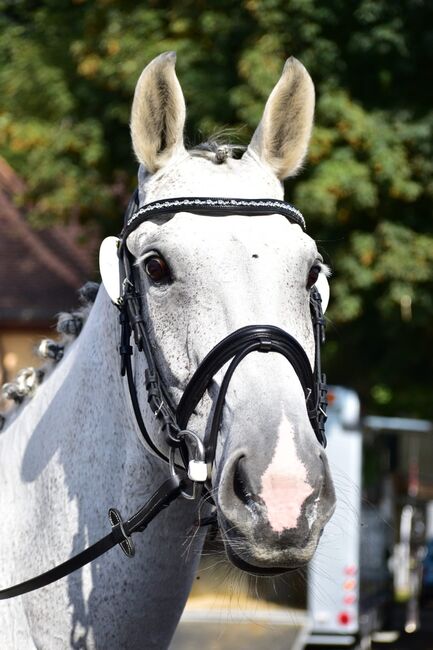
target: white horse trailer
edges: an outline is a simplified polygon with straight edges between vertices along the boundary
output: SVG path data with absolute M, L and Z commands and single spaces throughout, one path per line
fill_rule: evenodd
M 328 441 L 327 454 L 336 489 L 337 503 L 335 512 L 323 534 L 317 551 L 309 566 L 308 583 L 308 606 L 310 622 L 310 632 L 306 646 L 351 647 L 368 647 L 368 639 L 372 631 L 379 628 L 383 605 L 390 600 L 392 583 L 387 561 L 392 545 L 392 533 L 388 521 L 392 515 L 392 493 L 387 490 L 386 470 L 383 474 L 377 467 L 375 471 L 380 487 L 377 491 L 379 498 L 371 500 L 363 484 L 363 455 L 365 450 L 360 417 L 360 402 L 356 393 L 344 388 L 336 387 L 331 389 L 327 435 Z

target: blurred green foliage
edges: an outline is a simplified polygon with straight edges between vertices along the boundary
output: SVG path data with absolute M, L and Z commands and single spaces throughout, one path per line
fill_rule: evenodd
M 222 129 L 233 128 L 239 141 L 247 143 L 261 115 L 265 100 L 279 76 L 286 56 L 294 55 L 303 61 L 315 81 L 317 92 L 316 124 L 309 159 L 300 178 L 287 184 L 287 195 L 306 215 L 310 230 L 334 272 L 326 361 L 330 380 L 357 388 L 368 410 L 432 417 L 433 269 L 432 222 L 433 200 L 433 110 L 431 106 L 433 67 L 433 4 L 423 0 L 327 0 L 191 0 L 134 2 L 127 0 L 0 0 L 0 153 L 27 180 L 28 192 L 20 199 L 31 207 L 31 218 L 35 224 L 66 220 L 72 214 L 114 233 L 136 174 L 128 132 L 129 109 L 135 84 L 143 65 L 160 52 L 174 49 L 178 54 L 177 70 L 188 104 L 187 138 L 193 144 Z

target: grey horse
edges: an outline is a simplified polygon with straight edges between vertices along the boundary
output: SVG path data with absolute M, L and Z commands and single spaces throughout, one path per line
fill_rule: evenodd
M 107 509 L 114 506 L 128 516 L 167 478 L 168 467 L 143 446 L 124 380 L 120 377 L 118 355 L 119 335 L 118 314 L 109 297 L 110 279 L 99 291 L 81 334 L 68 346 L 64 357 L 33 395 L 9 419 L 0 440 L 0 588 L 24 580 L 68 558 L 108 532 Z M 311 237 L 278 213 L 251 218 L 234 213 L 220 219 L 182 212 L 170 218 L 155 218 L 141 224 L 128 238 L 127 246 L 134 257 L 144 295 L 145 317 L 157 363 L 174 404 L 178 402 L 195 369 L 215 344 L 240 327 L 261 323 L 278 326 L 296 338 L 314 366 L 314 341 L 308 294 L 313 283 L 327 293 L 326 269 Z M 280 355 L 254 353 L 245 358 L 234 374 L 227 393 L 211 481 L 221 536 L 231 561 L 256 567 L 256 574 L 276 566 L 285 571 L 305 564 L 313 555 L 320 535 L 334 508 L 335 496 L 324 450 L 318 442 L 307 413 L 305 395 L 293 367 Z M 0 604 L 0 647 L 9 650 L 101 649 L 167 649 L 182 612 L 198 565 L 205 529 L 197 526 L 198 511 L 207 507 L 200 501 L 177 500 L 136 539 L 136 556 L 130 561 L 117 549 L 70 576 L 40 590 Z M 266 104 L 262 120 L 241 158 L 231 157 L 229 147 L 186 149 L 183 142 L 185 103 L 175 72 L 175 54 L 166 52 L 147 65 L 136 86 L 131 119 L 132 144 L 139 163 L 139 204 L 172 197 L 205 196 L 283 199 L 282 180 L 296 173 L 304 160 L 311 132 L 314 107 L 314 86 L 305 68 L 291 57 Z M 203 437 L 224 373 L 217 373 L 187 426 Z M 153 414 L 146 405 L 144 356 L 134 351 L 134 373 L 146 424 L 155 442 L 161 434 Z

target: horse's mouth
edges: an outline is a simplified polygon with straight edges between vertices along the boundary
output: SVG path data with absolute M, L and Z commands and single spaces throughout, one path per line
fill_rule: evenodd
M 228 559 L 235 567 L 247 573 L 257 576 L 275 576 L 293 571 L 305 566 L 310 560 L 318 542 L 313 539 L 302 546 L 293 545 L 293 540 L 286 539 L 282 536 L 278 540 L 268 539 L 263 530 L 256 530 L 252 536 L 246 534 L 233 522 L 226 519 L 220 510 L 218 516 L 218 526 L 220 534 L 220 538 L 224 545 L 225 552 Z
M 231 563 L 236 567 L 245 572 L 255 576 L 275 576 L 295 570 L 295 568 L 277 567 L 262 567 L 253 565 L 239 557 L 233 550 L 229 544 L 225 544 L 225 548 L 227 556 Z
M 240 531 L 234 529 L 233 525 L 229 525 L 219 513 L 219 528 L 224 546 L 225 552 L 228 559 L 235 567 L 245 572 L 255 576 L 275 576 L 297 570 L 306 563 L 298 557 L 283 558 L 283 563 L 279 564 L 278 559 L 274 557 L 274 563 L 270 557 L 268 561 L 260 558 L 261 552 L 257 558 L 252 548 L 249 552 L 250 544 Z M 237 552 L 238 547 L 242 553 Z

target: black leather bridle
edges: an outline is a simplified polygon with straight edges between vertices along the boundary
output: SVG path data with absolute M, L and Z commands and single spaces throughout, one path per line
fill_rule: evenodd
M 313 372 L 304 349 L 295 338 L 280 328 L 269 325 L 253 325 L 244 327 L 230 334 L 213 348 L 199 365 L 186 387 L 177 408 L 173 405 L 159 372 L 146 328 L 140 293 L 138 271 L 134 264 L 134 260 L 126 245 L 127 238 L 141 223 L 157 216 L 169 217 L 182 211 L 205 216 L 222 217 L 232 214 L 249 216 L 266 215 L 278 213 L 305 229 L 305 223 L 301 213 L 289 204 L 282 201 L 270 199 L 178 198 L 157 201 L 138 208 L 138 193 L 134 193 L 126 212 L 119 250 L 122 273 L 123 293 L 120 303 L 122 332 L 121 354 L 122 358 L 122 374 L 126 374 L 135 415 L 145 442 L 158 457 L 169 460 L 151 438 L 144 424 L 139 405 L 130 362 L 132 351 L 129 341 L 132 331 L 137 349 L 144 352 L 148 368 L 145 377 L 149 405 L 159 421 L 167 444 L 171 447 L 179 448 L 190 439 L 191 433 L 187 428 L 191 415 L 215 376 L 227 362 L 231 362 L 224 376 L 214 410 L 211 427 L 204 441 L 205 461 L 210 466 L 214 459 L 226 393 L 232 376 L 239 363 L 252 351 L 281 353 L 292 365 L 302 386 L 305 395 L 308 415 L 318 441 L 325 447 L 326 396 L 327 389 L 325 376 L 321 372 L 320 345 L 324 341 L 325 325 L 321 307 L 321 296 L 314 286 L 310 294 L 310 306 L 315 342 L 315 363 Z
M 118 544 L 129 558 L 135 553 L 131 537 L 133 533 L 143 531 L 158 513 L 178 497 L 195 498 L 197 484 L 205 485 L 210 479 L 222 418 L 226 394 L 232 377 L 239 364 L 249 353 L 256 352 L 282 354 L 293 367 L 304 391 L 308 416 L 319 443 L 326 447 L 325 427 L 327 400 L 326 376 L 321 373 L 320 347 L 324 340 L 325 328 L 320 294 L 314 286 L 310 293 L 310 306 L 315 342 L 315 359 L 313 372 L 304 349 L 294 337 L 280 328 L 270 325 L 254 325 L 243 327 L 228 335 L 211 350 L 199 365 L 187 385 L 177 407 L 172 402 L 168 388 L 161 379 L 147 330 L 141 296 L 138 270 L 126 244 L 128 236 L 143 222 L 158 216 L 170 217 L 177 213 L 185 212 L 206 216 L 223 217 L 233 214 L 249 216 L 280 214 L 305 230 L 305 223 L 301 213 L 288 203 L 272 199 L 251 199 L 187 197 L 156 201 L 139 207 L 137 190 L 130 201 L 126 213 L 118 250 L 121 277 L 122 294 L 118 302 L 121 335 L 119 348 L 122 376 L 126 375 L 132 404 L 137 424 L 146 444 L 154 454 L 169 464 L 172 475 L 130 519 L 125 522 L 115 508 L 110 509 L 109 516 L 112 529 L 108 535 L 62 564 L 34 578 L 0 591 L 0 600 L 20 595 L 47 585 L 82 567 Z M 145 373 L 147 400 L 170 451 L 166 455 L 150 436 L 144 423 L 134 379 L 131 359 L 133 352 L 131 341 L 132 333 L 136 348 L 144 353 L 147 366 Z M 217 397 L 210 427 L 204 439 L 187 428 L 190 417 L 215 376 L 229 361 Z

